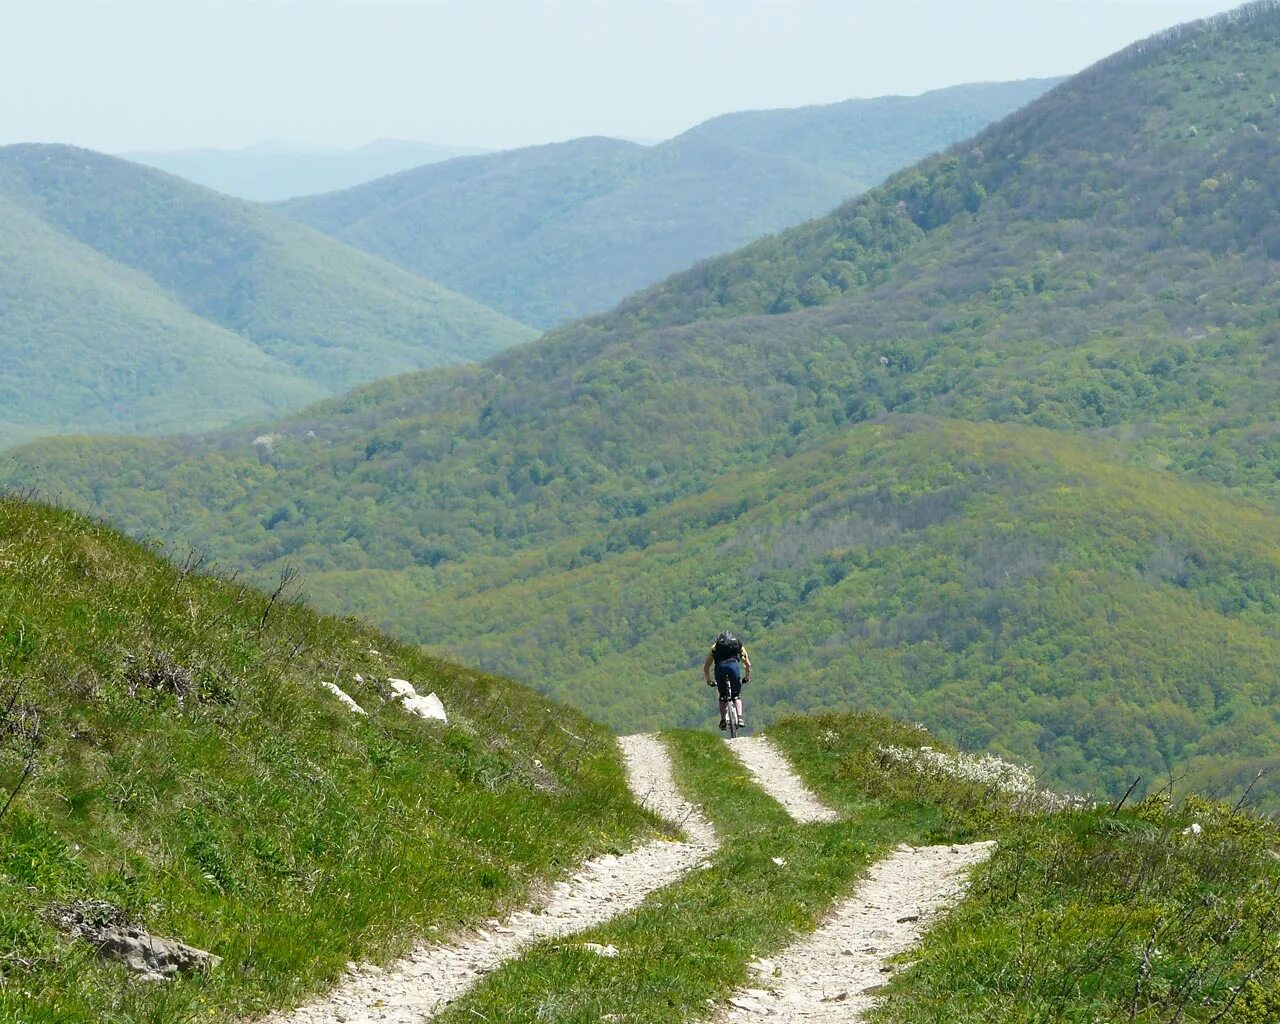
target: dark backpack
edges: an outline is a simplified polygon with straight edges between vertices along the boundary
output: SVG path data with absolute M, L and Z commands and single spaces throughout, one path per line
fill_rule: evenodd
M 743 649 L 743 645 L 737 636 L 731 632 L 726 632 L 721 633 L 716 639 L 713 651 L 714 661 L 719 662 L 731 660 L 740 658 Z

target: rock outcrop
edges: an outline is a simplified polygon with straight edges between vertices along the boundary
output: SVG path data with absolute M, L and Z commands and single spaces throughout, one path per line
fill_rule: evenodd
M 167 981 L 180 974 L 190 974 L 213 969 L 221 963 L 221 957 L 185 944 L 177 940 L 153 935 L 129 920 L 122 909 L 104 901 L 77 901 L 51 907 L 50 918 L 60 930 L 94 945 L 100 956 L 119 961 L 146 980 Z

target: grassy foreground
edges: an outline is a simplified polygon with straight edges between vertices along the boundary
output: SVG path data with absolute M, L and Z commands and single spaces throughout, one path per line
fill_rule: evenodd
M 523 898 L 534 879 L 560 873 L 590 854 L 623 846 L 648 821 L 628 797 L 613 743 L 603 729 L 521 687 L 433 661 L 356 623 L 318 616 L 282 592 L 274 597 L 182 567 L 77 516 L 12 497 L 0 500 L 0 807 L 17 792 L 0 819 L 0 1021 L 7 1023 L 226 1021 L 292 1002 L 334 981 L 348 959 L 389 957 L 425 933 L 443 933 Z M 165 985 L 142 983 L 54 929 L 49 916 L 59 904 L 104 900 L 124 917 L 224 957 L 217 971 Z M 386 681 L 397 676 L 441 697 L 451 717 L 447 726 L 410 717 L 392 698 Z M 335 681 L 369 713 L 353 715 L 319 684 Z
M 874 1019 L 880 1024 L 950 1024 L 1117 1021 L 1258 1024 L 1279 1020 L 1280 959 L 1274 938 L 1280 867 L 1274 826 L 1226 806 L 1193 799 L 1175 812 L 1154 798 L 1133 807 L 1043 811 L 1043 793 L 1011 793 L 984 781 L 893 764 L 883 748 L 957 753 L 916 727 L 869 714 L 785 718 L 769 731 L 811 785 L 846 817 L 835 823 L 799 826 L 754 785 L 718 738 L 704 733 L 664 733 L 683 790 L 703 805 L 725 841 L 711 862 L 622 918 L 571 939 L 544 942 L 496 972 L 438 1018 L 444 1024 L 489 1020 L 575 1024 L 612 1020 L 668 1024 L 712 1018 L 734 988 L 750 981 L 749 962 L 772 955 L 817 924 L 834 903 L 851 892 L 869 865 L 899 842 L 922 844 L 997 837 L 1001 845 L 991 861 L 977 871 L 967 900 L 929 931 L 911 964 L 890 984 Z M 588 942 L 617 947 L 618 957 L 603 958 L 583 947 Z
M 771 732 L 809 782 L 828 799 L 847 807 L 868 798 L 916 799 L 940 807 L 945 817 L 991 831 L 1001 842 L 992 859 L 978 871 L 968 899 L 927 935 L 913 966 L 895 979 L 874 1019 L 879 1024 L 1007 1024 L 1108 1022 L 1258 1024 L 1280 1020 L 1280 837 L 1274 824 L 1231 806 L 1194 797 L 1171 809 L 1158 794 L 1133 807 L 1067 810 L 1046 814 L 1012 814 L 996 792 L 939 774 L 885 770 L 880 745 L 944 747 L 926 734 L 871 715 L 783 719 Z

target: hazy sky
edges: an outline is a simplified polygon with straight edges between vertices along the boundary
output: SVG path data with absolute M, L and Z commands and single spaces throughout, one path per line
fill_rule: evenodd
M 646 139 L 665 138 L 714 114 L 741 109 L 788 106 L 923 90 L 963 82 L 1071 73 L 1140 37 L 1235 5 L 1228 0 L 757 0 L 0 0 L 0 143 L 59 140 L 106 150 L 241 145 L 272 138 L 349 145 L 385 136 L 500 148 L 598 133 Z

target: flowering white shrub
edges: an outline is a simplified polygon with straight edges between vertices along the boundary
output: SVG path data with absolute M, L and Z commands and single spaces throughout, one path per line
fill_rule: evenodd
M 1093 803 L 1086 798 L 1058 793 L 1040 788 L 1033 772 L 1029 767 L 1012 763 L 992 754 L 976 756 L 963 753 L 947 754 L 926 746 L 916 749 L 891 746 L 879 746 L 880 762 L 886 767 L 901 767 L 928 776 L 939 776 L 977 783 L 1010 795 L 1015 809 L 1039 812 L 1092 807 Z

